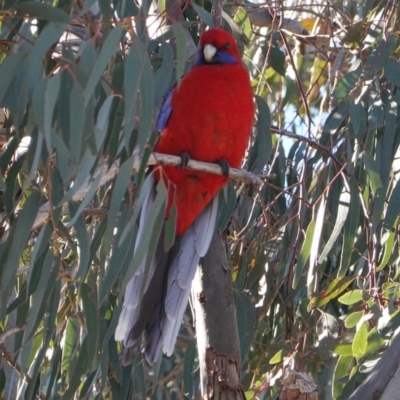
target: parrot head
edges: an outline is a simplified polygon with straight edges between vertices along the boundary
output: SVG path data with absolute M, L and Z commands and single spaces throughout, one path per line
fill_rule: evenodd
M 214 28 L 205 32 L 201 37 L 198 55 L 194 63 L 194 66 L 213 64 L 234 64 L 241 63 L 241 60 L 237 45 L 233 36 L 222 29 L 218 28 Z

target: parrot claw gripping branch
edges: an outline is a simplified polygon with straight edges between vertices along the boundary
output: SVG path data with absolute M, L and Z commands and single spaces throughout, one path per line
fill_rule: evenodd
M 191 69 L 182 79 L 179 85 L 172 89 L 166 97 L 156 127 L 162 133 L 155 147 L 156 152 L 179 156 L 185 153 L 187 163 L 190 159 L 222 165 L 224 177 L 191 170 L 169 166 L 160 166 L 154 169 L 151 178 L 151 188 L 146 195 L 140 217 L 137 244 L 144 232 L 156 198 L 156 186 L 162 178 L 169 193 L 164 217 L 168 218 L 172 204 L 176 205 L 176 227 L 174 244 L 167 252 L 164 248 L 164 228 L 160 232 L 149 268 L 145 268 L 146 255 L 127 286 L 123 305 L 115 335 L 116 340 L 123 341 L 125 357 L 140 340 L 143 332 L 145 339 L 145 359 L 151 366 L 156 362 L 161 351 L 170 356 L 173 352 L 176 341 L 198 263 L 208 250 L 215 228 L 218 205 L 218 192 L 228 181 L 229 167 L 238 168 L 245 152 L 253 125 L 254 113 L 253 97 L 248 73 L 242 62 L 233 36 L 220 28 L 207 30 L 201 37 L 197 57 Z

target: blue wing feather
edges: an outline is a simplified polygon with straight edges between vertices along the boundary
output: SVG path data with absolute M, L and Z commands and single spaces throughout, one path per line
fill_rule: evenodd
M 172 97 L 173 92 L 175 89 L 175 85 L 167 94 L 165 97 L 164 102 L 160 110 L 157 121 L 156 128 L 158 132 L 162 132 L 165 128 L 171 115 L 172 111 L 172 105 L 171 107 Z

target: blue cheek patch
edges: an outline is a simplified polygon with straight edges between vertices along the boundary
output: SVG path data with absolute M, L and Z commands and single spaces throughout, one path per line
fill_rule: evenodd
M 221 51 L 217 51 L 216 55 L 214 57 L 214 63 L 217 64 L 236 64 L 237 62 L 236 58 L 233 56 L 225 52 Z
M 236 58 L 233 56 L 221 50 L 218 50 L 213 59 L 213 63 L 211 64 L 236 64 L 237 62 Z M 202 65 L 210 64 L 211 63 L 207 63 L 204 57 L 203 51 L 199 51 L 194 62 L 191 68 L 196 67 Z

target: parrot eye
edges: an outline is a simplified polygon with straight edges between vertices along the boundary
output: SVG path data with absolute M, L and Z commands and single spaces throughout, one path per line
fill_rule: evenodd
M 225 43 L 222 47 L 224 50 L 226 50 L 230 49 L 231 46 L 229 42 Z

